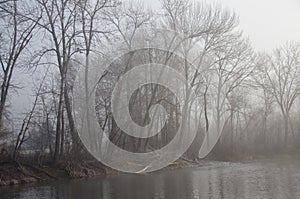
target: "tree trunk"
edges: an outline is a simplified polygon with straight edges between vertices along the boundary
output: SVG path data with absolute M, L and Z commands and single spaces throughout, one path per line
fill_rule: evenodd
M 56 164 L 59 160 L 59 156 L 61 140 L 61 120 L 63 112 L 62 107 L 63 107 L 63 103 L 64 87 L 64 77 L 61 77 L 61 81 L 59 101 L 57 117 L 56 126 L 56 133 L 55 146 L 54 157 L 54 161 Z
M 284 147 L 287 148 L 288 144 L 288 116 L 286 115 L 284 115 Z
M 80 150 L 84 148 L 77 131 L 75 127 L 75 124 L 72 112 L 72 108 L 69 96 L 67 90 L 66 86 L 64 94 L 66 110 L 69 123 L 69 125 L 72 141 L 72 149 L 75 154 L 76 154 L 81 151 Z

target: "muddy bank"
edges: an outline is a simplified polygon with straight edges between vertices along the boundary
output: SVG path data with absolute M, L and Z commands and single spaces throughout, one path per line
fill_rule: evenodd
M 116 175 L 120 174 L 120 172 L 104 166 L 95 160 L 90 162 L 86 162 L 78 164 L 75 164 L 70 162 L 66 162 L 55 165 L 50 165 L 38 166 L 26 163 L 12 162 L 4 162 L 0 163 L 0 186 L 8 186 L 29 183 L 36 183 L 46 181 L 55 181 L 63 179 L 87 178 L 108 175 Z M 168 166 L 162 170 L 171 170 L 189 167 L 199 166 L 204 163 L 198 163 L 185 160 L 179 160 Z
M 87 162 L 79 164 L 75 164 L 68 162 L 55 165 L 36 166 L 31 164 L 26 163 L 12 162 L 2 162 L 0 165 L 0 186 L 5 186 L 22 184 L 39 182 L 64 179 L 83 178 L 105 175 L 106 171 L 96 162 Z
M 107 175 L 117 175 L 122 173 L 110 168 L 103 165 L 97 161 L 85 161 L 80 163 L 68 162 L 62 162 L 55 165 L 51 164 L 40 166 L 35 165 L 23 162 L 14 162 L 9 161 L 5 162 L 0 162 L 0 186 L 6 186 L 22 184 L 29 183 L 35 183 L 49 181 L 57 181 L 63 179 L 69 179 L 88 178 Z M 197 161 L 193 161 L 186 159 L 181 158 L 168 166 L 161 170 L 174 170 L 183 168 L 194 167 L 198 167 L 202 166 L 209 165 L 211 161 L 219 161 L 221 159 L 209 158 L 206 160 Z M 243 158 L 224 157 L 220 161 L 230 162 L 246 162 L 251 161 L 255 159 L 264 159 L 264 156 L 243 156 Z

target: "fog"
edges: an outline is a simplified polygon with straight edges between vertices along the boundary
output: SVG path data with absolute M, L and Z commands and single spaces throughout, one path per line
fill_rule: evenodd
M 30 188 L 0 190 L 0 198 L 47 198 L 47 192 L 54 198 L 72 198 L 82 196 L 100 197 L 110 199 L 137 198 L 145 194 L 149 198 L 273 198 L 299 198 L 300 166 L 299 162 L 300 142 L 300 11 L 300 2 L 295 0 L 268 0 L 264 1 L 218 0 L 206 1 L 182 0 L 4 0 L 0 2 L 0 90 L 0 186 L 13 185 L 32 182 L 46 182 L 46 186 L 34 185 Z M 74 181 L 62 182 L 62 179 L 86 178 L 100 177 L 92 180 L 87 178 L 87 183 Z M 47 185 L 49 180 L 55 180 L 55 185 Z M 118 175 L 110 179 L 109 174 Z

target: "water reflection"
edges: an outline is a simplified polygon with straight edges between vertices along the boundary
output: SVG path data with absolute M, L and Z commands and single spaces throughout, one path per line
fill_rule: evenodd
M 283 162 L 281 161 L 264 161 L 247 164 L 235 163 L 227 163 L 217 162 L 202 168 L 160 172 L 142 175 L 129 175 L 111 176 L 106 178 L 102 178 L 83 180 L 67 181 L 38 186 L 25 186 L 1 188 L 0 193 L 0 199 L 6 199 L 79 199 L 87 198 L 94 199 L 165 199 L 187 199 L 208 198 L 212 199 L 227 198 L 237 198 L 241 199 L 246 198 L 260 198 L 264 199 L 269 198 L 300 198 L 300 163 L 293 160 Z

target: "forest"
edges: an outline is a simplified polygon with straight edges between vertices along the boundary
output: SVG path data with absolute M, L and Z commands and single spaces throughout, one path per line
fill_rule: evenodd
M 94 167 L 87 164 L 94 159 L 78 131 L 78 97 L 86 97 L 85 111 L 96 112 L 95 118 L 99 129 L 103 131 L 100 136 L 98 152 L 112 157 L 114 153 L 107 140 L 123 150 L 139 154 L 159 149 L 171 142 L 178 132 L 185 136 L 186 130 L 182 130 L 180 123 L 189 115 L 198 123 L 194 130 L 195 134 L 189 147 L 178 159 L 190 163 L 197 163 L 205 159 L 228 160 L 236 161 L 283 154 L 298 155 L 300 143 L 299 107 L 300 83 L 300 43 L 296 41 L 288 41 L 270 52 L 259 52 L 253 49 L 251 43 L 239 26 L 239 16 L 234 12 L 219 5 L 195 1 L 177 0 L 161 0 L 161 8 L 154 10 L 146 8 L 141 2 L 135 1 L 101 0 L 0 0 L 0 62 L 1 66 L 0 131 L 0 164 L 32 165 L 36 170 L 50 173 L 42 167 L 46 165 L 68 168 L 69 174 L 79 164 L 89 172 Z M 117 93 L 113 96 L 114 88 L 122 76 L 135 67 L 148 63 L 169 65 L 186 79 L 184 87 L 186 92 L 193 92 L 192 96 L 184 100 L 193 104 L 186 107 L 171 89 L 163 85 L 151 83 L 140 86 L 122 95 Z M 31 106 L 20 115 L 21 121 L 15 121 L 12 111 L 11 95 L 23 89 L 22 81 L 15 78 L 18 73 L 31 74 L 34 84 L 31 90 Z M 117 120 L 122 121 L 125 125 L 132 120 L 136 125 L 146 127 L 162 106 L 168 119 L 157 119 L 165 125 L 159 128 L 160 132 L 150 137 L 136 137 L 119 126 Z M 88 77 L 101 68 L 105 67 L 96 84 L 95 97 L 89 101 Z M 122 108 L 118 100 L 126 96 L 130 116 L 125 116 L 113 114 L 115 107 Z M 79 94 L 75 92 L 78 74 L 83 75 L 85 91 Z M 145 46 L 153 46 L 164 45 L 165 49 L 151 48 L 136 49 L 138 45 Z M 98 131 L 93 124 L 87 124 L 86 131 Z M 95 106 L 93 111 L 87 108 L 89 102 Z M 171 74 L 169 74 L 169 82 L 174 85 Z M 136 75 L 128 78 L 136 80 L 140 77 Z M 100 169 L 108 167 L 98 162 Z M 176 44 L 180 44 L 180 49 L 175 51 Z M 184 126 L 194 126 L 188 122 Z M 205 149 L 203 142 L 210 148 Z M 125 87 L 131 87 L 130 81 Z

